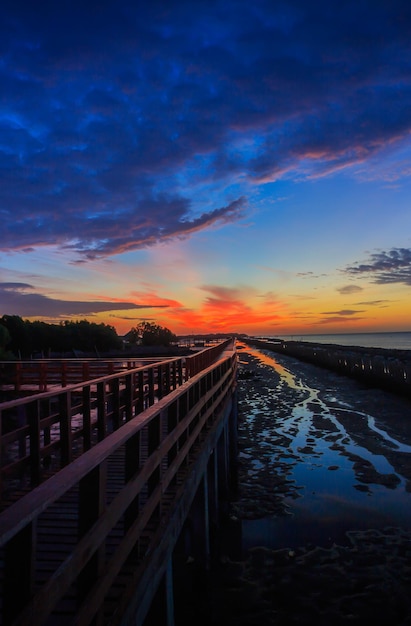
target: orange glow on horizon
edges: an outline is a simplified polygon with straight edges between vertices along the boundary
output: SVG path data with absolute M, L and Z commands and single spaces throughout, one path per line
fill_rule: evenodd
M 301 295 L 288 299 L 279 297 L 272 291 L 258 292 L 257 288 L 243 287 L 224 287 L 212 285 L 206 285 L 198 288 L 202 297 L 195 306 L 184 306 L 183 300 L 162 296 L 151 289 L 130 292 L 128 298 L 99 298 L 100 301 L 113 302 L 113 311 L 84 315 L 74 315 L 54 320 L 43 317 L 47 323 L 58 323 L 63 319 L 86 319 L 91 322 L 104 323 L 113 326 L 121 337 L 142 321 L 150 321 L 168 328 L 176 335 L 219 333 L 242 333 L 252 335 L 298 335 L 404 331 L 409 329 L 409 317 L 400 300 L 381 300 L 358 301 L 358 295 L 344 296 L 343 303 L 329 290 L 324 296 L 308 294 L 305 298 Z M 120 310 L 115 308 L 117 303 L 134 302 L 137 308 Z

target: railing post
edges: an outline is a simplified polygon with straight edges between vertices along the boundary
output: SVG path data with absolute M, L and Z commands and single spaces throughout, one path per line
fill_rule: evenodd
M 118 377 L 111 380 L 111 398 L 112 418 L 113 430 L 117 429 L 121 426 L 122 420 L 120 414 L 120 386 L 119 379 Z
M 159 447 L 161 439 L 161 415 L 156 415 L 149 423 L 147 429 L 147 439 L 148 447 L 147 445 L 148 458 Z M 148 492 L 148 497 L 152 494 L 161 481 L 161 465 L 158 465 L 149 477 L 147 482 Z M 160 513 L 160 505 L 156 510 L 157 515 Z
M 166 364 L 166 365 L 164 385 L 165 393 L 167 394 L 170 392 L 171 388 L 171 376 L 170 367 L 171 367 L 170 363 Z
M 39 391 L 42 392 L 47 390 L 47 363 L 43 362 L 40 363 L 39 372 Z
M 27 418 L 29 426 L 30 452 L 30 469 L 31 487 L 37 486 L 41 481 L 41 466 L 40 443 L 40 408 L 38 400 L 35 400 L 27 406 Z
M 21 385 L 22 363 L 18 362 L 15 365 L 15 382 L 14 387 L 15 385 L 15 391 L 20 391 Z
M 138 383 L 138 401 L 136 407 L 136 414 L 140 413 L 146 408 L 145 405 L 146 400 L 145 399 L 144 371 L 139 371 L 137 375 Z
M 134 391 L 133 378 L 133 374 L 126 374 L 125 377 L 125 417 L 126 421 L 130 421 L 133 416 L 133 405 Z
M 177 361 L 173 361 L 170 371 L 170 389 L 171 387 L 174 391 L 175 390 L 177 386 Z
M 70 390 L 59 394 L 60 433 L 61 457 L 61 465 L 64 466 L 69 464 L 72 459 L 71 412 L 71 395 Z
M 153 403 L 154 405 L 155 393 L 154 387 L 155 385 L 154 368 L 150 367 L 148 371 L 148 403 L 150 407 Z
M 81 539 L 90 529 L 103 513 L 105 508 L 106 474 L 106 461 L 95 468 L 80 481 L 79 496 L 79 539 Z M 77 580 L 77 598 L 79 606 L 84 601 L 88 593 L 96 582 L 102 570 L 104 564 L 105 548 L 104 543 L 93 555 L 80 573 Z M 98 617 L 94 623 L 100 623 Z
M 50 404 L 50 400 L 45 400 L 40 403 L 39 411 L 40 415 L 40 420 L 45 417 L 51 413 Z M 43 427 L 43 442 L 45 447 L 51 443 L 51 431 L 50 426 Z M 51 462 L 51 458 L 49 454 L 43 458 L 43 466 L 48 467 Z
M 82 377 L 83 381 L 89 380 L 90 379 L 89 364 L 88 362 L 83 362 L 82 367 Z
M 82 388 L 82 399 L 83 429 L 83 445 L 84 451 L 89 450 L 92 444 L 92 436 L 91 413 L 91 390 L 90 385 L 87 385 Z
M 209 496 L 209 509 L 210 527 L 217 530 L 219 526 L 219 500 L 218 477 L 218 457 L 216 449 L 214 449 L 210 457 L 208 464 L 208 474 Z
M 106 435 L 107 431 L 107 423 L 106 390 L 106 386 L 104 381 L 97 384 L 97 418 L 98 440 L 100 441 L 104 439 Z
M 230 486 L 233 491 L 236 491 L 238 487 L 238 408 L 237 410 L 238 402 L 238 393 L 236 387 L 233 392 L 232 401 L 231 399 L 232 405 L 230 413 L 228 425 L 229 433 L 228 435 L 229 439 L 229 462 Z
M 180 358 L 177 364 L 177 385 L 180 386 L 183 384 L 183 360 L 181 359 Z
M 139 470 L 140 468 L 141 456 L 140 445 L 141 443 L 140 430 L 126 442 L 125 451 L 125 483 L 132 479 Z M 134 499 L 126 510 L 124 519 L 125 531 L 127 531 L 132 525 L 139 512 L 139 502 L 140 498 L 138 494 Z
M 163 367 L 161 363 L 159 363 L 156 369 L 157 373 L 157 386 L 158 390 L 157 392 L 158 400 L 162 398 L 164 394 L 163 393 L 164 389 L 163 388 Z
M 229 488 L 229 482 L 228 475 L 229 469 L 228 465 L 227 434 L 226 428 L 224 427 L 217 445 L 218 463 L 218 477 L 219 497 L 220 509 L 223 515 L 227 514 L 228 510 Z
M 66 387 L 67 385 L 67 364 L 64 360 L 61 365 L 61 385 L 62 387 Z

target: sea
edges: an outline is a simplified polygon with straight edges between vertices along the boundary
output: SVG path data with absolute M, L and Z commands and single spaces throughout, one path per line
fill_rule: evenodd
M 273 335 L 265 337 L 271 339 L 278 339 L 292 341 L 299 341 L 360 347 L 392 349 L 407 350 L 411 350 L 411 332 L 407 331 L 405 332 L 388 332 L 366 333 L 317 334 Z

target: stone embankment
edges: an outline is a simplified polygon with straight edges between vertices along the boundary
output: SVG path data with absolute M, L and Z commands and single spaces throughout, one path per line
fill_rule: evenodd
M 343 375 L 355 378 L 369 385 L 411 397 L 411 350 L 396 350 L 327 344 L 323 344 L 299 341 L 289 341 L 247 338 L 246 343 L 255 347 L 290 356 L 309 363 L 332 370 Z

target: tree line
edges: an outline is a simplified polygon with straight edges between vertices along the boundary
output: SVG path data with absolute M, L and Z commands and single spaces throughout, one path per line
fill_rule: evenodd
M 96 356 L 100 354 L 124 349 L 123 338 L 118 335 L 115 327 L 102 323 L 95 323 L 84 320 L 78 321 L 63 321 L 59 324 L 51 324 L 40 321 L 29 321 L 15 315 L 3 315 L 0 319 L 0 358 L 4 359 L 41 357 L 66 354 L 75 355 L 76 351 L 92 353 Z M 176 336 L 168 329 L 149 322 L 142 322 L 137 326 L 131 329 L 124 338 L 127 344 L 131 346 L 140 345 L 151 346 L 155 345 L 168 346 L 177 340 Z

